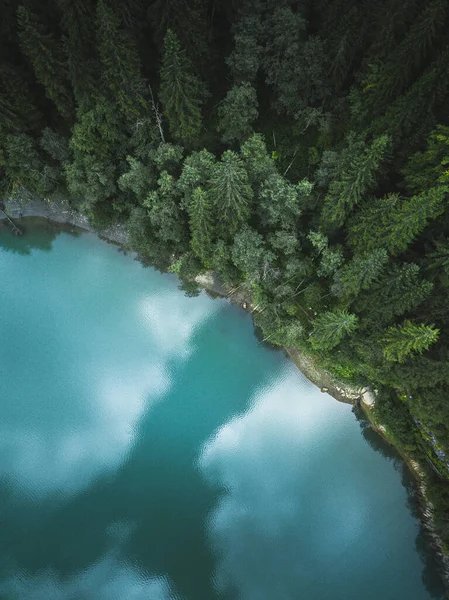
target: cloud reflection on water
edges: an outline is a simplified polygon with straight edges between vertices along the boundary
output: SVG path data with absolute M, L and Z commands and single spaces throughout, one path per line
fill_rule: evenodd
M 39 573 L 35 575 L 20 571 L 0 582 L 0 597 L 10 600 L 161 600 L 179 600 L 167 578 L 158 576 L 149 576 L 124 558 L 121 546 L 132 530 L 125 524 L 113 524 L 110 529 L 114 531 L 118 527 L 120 536 L 112 540 L 110 550 L 93 564 L 81 572 L 74 574 L 68 579 L 64 579 L 51 569 Z
M 172 360 L 186 360 L 193 350 L 192 338 L 199 325 L 220 307 L 205 297 L 191 299 L 184 297 L 175 287 L 139 295 L 132 311 L 127 306 L 126 289 L 113 303 L 112 313 L 106 316 L 114 322 L 105 330 L 104 317 L 93 314 L 86 323 L 81 322 L 75 334 L 70 337 L 70 324 L 64 299 L 48 293 L 47 312 L 54 315 L 55 328 L 40 330 L 37 320 L 30 323 L 31 339 L 23 340 L 26 345 L 33 343 L 43 348 L 43 352 L 31 354 L 29 365 L 23 364 L 24 379 L 10 388 L 8 378 L 0 384 L 0 392 L 11 401 L 3 403 L 0 427 L 0 476 L 12 481 L 15 489 L 27 491 L 27 496 L 39 498 L 49 493 L 74 494 L 89 484 L 93 479 L 118 468 L 126 459 L 133 446 L 136 427 L 146 411 L 167 394 L 171 384 L 170 365 Z M 33 333 L 51 336 L 47 345 L 33 338 Z M 59 365 L 60 357 L 63 353 L 68 365 L 61 374 Z M 95 316 L 100 322 L 95 326 Z

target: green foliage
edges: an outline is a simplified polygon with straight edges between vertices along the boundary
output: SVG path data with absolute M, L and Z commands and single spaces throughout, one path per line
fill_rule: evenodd
M 8 133 L 17 133 L 38 130 L 42 125 L 43 116 L 34 103 L 28 86 L 21 72 L 16 70 L 10 65 L 5 63 L 0 66 L 0 135 L 3 139 Z
M 350 231 L 350 238 L 352 245 L 356 248 L 372 249 L 382 247 L 394 255 L 404 252 L 423 230 L 429 222 L 437 217 L 444 211 L 447 194 L 449 187 L 439 186 L 427 190 L 409 199 L 401 199 L 398 195 L 394 194 L 375 202 L 360 213 Z
M 245 227 L 235 236 L 232 251 L 232 256 L 233 262 L 243 275 L 251 284 L 267 278 L 271 269 L 271 264 L 274 258 L 273 254 L 265 248 L 263 239 L 261 235 L 249 227 Z
M 127 31 L 121 28 L 119 16 L 115 12 L 104 0 L 99 0 L 97 7 L 97 44 L 101 63 L 103 80 L 111 96 L 117 104 L 124 118 L 129 119 L 134 119 L 147 112 L 147 102 L 144 97 L 144 87 L 140 72 L 140 62 L 135 43 Z
M 342 310 L 338 310 L 333 312 L 326 312 L 315 318 L 313 325 L 313 330 L 309 338 L 309 342 L 314 350 L 330 350 L 339 344 L 344 338 L 353 334 L 357 327 L 358 319 L 356 315 L 348 313 Z
M 357 296 L 361 290 L 367 290 L 380 276 L 388 260 L 388 255 L 385 250 L 380 249 L 372 252 L 354 256 L 354 258 L 337 271 L 334 276 L 334 282 L 331 288 L 333 294 L 337 296 L 342 296 L 346 298 L 352 298 Z
M 364 314 L 368 323 L 382 325 L 392 322 L 395 317 L 401 316 L 415 308 L 432 292 L 433 286 L 431 282 L 420 279 L 420 269 L 418 265 L 405 263 L 400 265 L 392 264 L 378 280 L 370 286 L 369 291 L 359 294 L 354 307 L 358 313 Z
M 341 226 L 349 212 L 364 199 L 367 193 L 375 187 L 376 181 L 375 176 L 390 145 L 390 139 L 386 136 L 379 136 L 361 152 L 360 143 L 354 138 L 350 138 L 349 145 L 345 152 L 343 152 L 336 170 L 336 175 L 329 187 L 328 193 L 325 199 L 321 218 L 324 227 L 335 226 Z
M 394 326 L 388 329 L 383 339 L 384 353 L 387 360 L 394 361 L 403 362 L 407 356 L 413 353 L 421 353 L 437 341 L 439 332 L 433 325 L 415 324 L 409 321 L 405 321 L 401 326 Z
M 404 170 L 406 184 L 408 189 L 416 193 L 424 192 L 438 184 L 449 185 L 449 127 L 440 125 L 429 135 L 426 150 L 415 154 L 411 156 Z
M 221 160 L 214 167 L 210 182 L 210 196 L 217 220 L 217 234 L 224 239 L 232 238 L 235 234 L 245 223 L 250 215 L 253 193 L 248 180 L 248 176 L 243 161 L 233 152 L 228 150 L 222 155 Z
M 174 139 L 178 140 L 188 146 L 193 146 L 199 137 L 201 126 L 201 105 L 205 96 L 204 88 L 199 79 L 194 73 L 190 62 L 177 37 L 173 31 L 168 30 L 164 38 L 163 57 L 161 72 L 161 79 L 160 98 L 164 108 L 164 113 L 169 123 L 170 131 Z
M 225 143 L 231 143 L 236 140 L 240 142 L 250 137 L 253 132 L 252 123 L 258 118 L 258 104 L 256 91 L 249 82 L 244 82 L 239 85 L 234 87 L 227 93 L 226 97 L 218 110 L 219 120 L 218 131 L 222 132 L 221 140 Z
M 211 203 L 206 192 L 200 187 L 196 187 L 192 194 L 188 209 L 190 230 L 191 234 L 191 244 L 193 251 L 201 260 L 206 267 L 211 267 L 212 244 L 214 236 L 214 221 Z
M 247 14 L 243 14 L 237 23 L 235 28 L 234 41 L 234 49 L 226 61 L 230 69 L 233 76 L 236 81 L 246 81 L 252 83 L 255 79 L 259 69 L 263 51 L 262 40 L 263 27 L 261 13 L 261 3 L 257 0 L 252 2 Z
M 22 50 L 32 63 L 37 79 L 43 86 L 49 99 L 53 101 L 61 116 L 71 120 L 73 113 L 73 96 L 68 83 L 68 74 L 66 65 L 62 58 L 62 53 L 52 35 L 46 32 L 34 14 L 24 6 L 19 6 L 17 13 L 18 17 L 20 42 Z

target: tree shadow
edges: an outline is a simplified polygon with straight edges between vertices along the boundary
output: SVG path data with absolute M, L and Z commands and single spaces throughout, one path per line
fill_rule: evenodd
M 72 226 L 54 223 L 42 218 L 26 217 L 16 221 L 23 233 L 22 235 L 18 236 L 14 234 L 6 220 L 0 220 L 0 251 L 23 255 L 29 255 L 35 250 L 46 252 L 52 251 L 54 241 L 59 234 L 63 232 L 75 237 L 81 236 L 82 230 Z
M 415 548 L 420 557 L 423 564 L 422 581 L 430 597 L 439 600 L 445 598 L 445 590 L 441 576 L 441 567 L 436 554 L 431 545 L 431 539 L 421 522 L 421 509 L 420 498 L 415 479 L 408 466 L 397 450 L 375 431 L 361 408 L 355 405 L 353 411 L 360 426 L 363 437 L 374 451 L 379 453 L 393 464 L 394 468 L 401 476 L 401 482 L 407 493 L 406 506 L 414 518 L 419 521 L 419 529 L 415 541 Z

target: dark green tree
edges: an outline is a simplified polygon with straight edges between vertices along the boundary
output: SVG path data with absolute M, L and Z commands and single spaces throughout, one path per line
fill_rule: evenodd
M 221 140 L 225 143 L 231 143 L 235 141 L 241 142 L 250 137 L 253 132 L 252 125 L 258 116 L 258 104 L 256 91 L 250 83 L 243 82 L 239 85 L 231 88 L 219 108 L 218 113 L 219 118 L 218 131 L 222 132 Z
M 187 146 L 193 146 L 199 138 L 202 122 L 201 115 L 201 106 L 205 95 L 204 88 L 199 78 L 194 74 L 191 63 L 181 46 L 177 37 L 172 30 L 168 30 L 164 38 L 163 57 L 161 71 L 161 79 L 160 98 L 163 105 L 165 115 L 169 123 L 170 131 L 174 139 L 180 141 Z
M 381 136 L 377 138 L 360 153 L 360 146 L 355 140 L 351 139 L 346 152 L 342 153 L 340 161 L 337 167 L 337 175 L 330 185 L 325 199 L 321 218 L 324 228 L 339 226 L 343 224 L 347 216 L 355 206 L 360 204 L 368 192 L 374 188 L 376 183 L 376 174 L 390 146 L 390 140 L 388 136 Z
M 111 96 L 117 104 L 123 116 L 127 119 L 134 121 L 148 112 L 149 105 L 144 96 L 145 92 L 144 83 L 141 77 L 140 61 L 135 43 L 126 30 L 121 27 L 120 18 L 104 0 L 99 0 L 97 7 L 97 44 L 101 62 L 103 80 Z
M 449 188 L 445 186 L 439 186 L 430 189 L 409 199 L 402 199 L 397 195 L 392 195 L 377 201 L 358 215 L 357 219 L 350 229 L 350 241 L 355 248 L 369 250 L 381 247 L 386 249 L 391 254 L 396 255 L 406 250 L 431 220 L 436 218 L 443 212 Z
M 243 161 L 233 152 L 228 150 L 222 155 L 221 160 L 215 165 L 210 182 L 210 196 L 217 220 L 217 228 L 218 236 L 226 240 L 232 238 L 248 219 L 251 211 L 251 205 L 253 194 Z
M 388 260 L 388 253 L 383 249 L 379 249 L 361 255 L 357 255 L 337 271 L 334 276 L 334 282 L 331 289 L 334 295 L 348 298 L 354 298 L 363 290 L 369 289 L 372 284 L 378 279 Z
M 39 22 L 35 14 L 23 5 L 18 7 L 19 37 L 22 50 L 32 63 L 37 79 L 43 86 L 49 99 L 53 101 L 61 116 L 70 120 L 73 115 L 74 105 L 72 91 L 70 87 L 67 68 L 60 48 L 52 35 L 46 32 L 44 27 Z
M 191 245 L 194 252 L 201 260 L 203 264 L 207 267 L 211 266 L 213 240 L 214 236 L 214 217 L 211 203 L 206 192 L 201 188 L 197 186 L 192 193 L 188 209 L 190 230 L 191 234 Z

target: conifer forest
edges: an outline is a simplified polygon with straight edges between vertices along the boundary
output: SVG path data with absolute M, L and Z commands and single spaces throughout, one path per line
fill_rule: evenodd
M 41 198 L 50 203 L 65 200 L 100 229 L 119 223 L 127 225 L 131 248 L 147 263 L 179 275 L 186 293 L 195 294 L 194 276 L 211 269 L 227 284 L 245 289 L 257 308 L 253 316 L 267 343 L 298 349 L 345 384 L 376 390 L 375 416 L 402 451 L 428 465 L 428 493 L 441 536 L 449 548 L 449 3 L 445 0 L 53 0 L 47 2 L 0 0 L 0 194 L 3 200 Z

